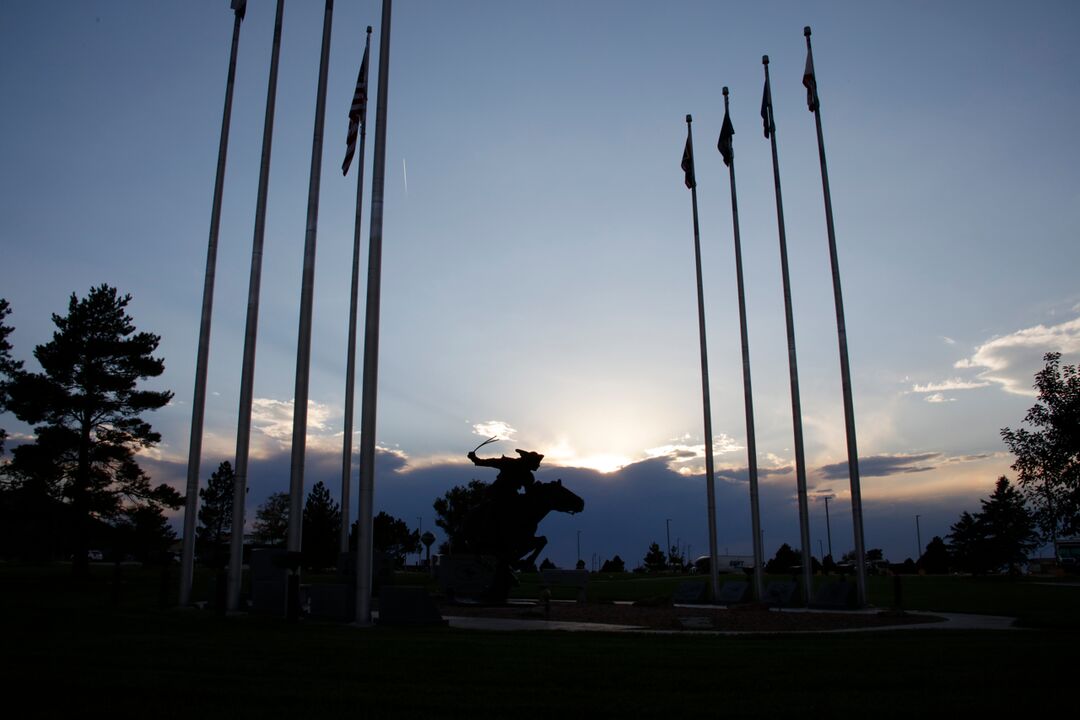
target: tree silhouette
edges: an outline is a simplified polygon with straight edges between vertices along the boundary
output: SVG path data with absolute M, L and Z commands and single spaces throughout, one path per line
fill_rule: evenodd
M 254 542 L 264 545 L 277 546 L 284 545 L 287 539 L 289 518 L 290 500 L 289 494 L 284 492 L 278 492 L 270 495 L 265 502 L 256 509 L 252 535 Z
M 203 559 L 212 557 L 214 565 L 224 564 L 225 546 L 231 534 L 235 473 L 229 461 L 224 461 L 210 477 L 205 488 L 199 489 L 200 506 L 198 512 L 198 526 L 196 530 L 196 548 Z
M 321 568 L 334 566 L 339 548 L 339 542 L 341 522 L 341 513 L 339 505 L 333 500 L 327 487 L 319 480 L 308 494 L 303 512 L 302 525 L 302 549 L 304 566 L 308 568 Z
M 392 560 L 395 566 L 403 566 L 407 554 L 418 552 L 420 545 L 420 535 L 418 530 L 410 530 L 405 522 L 382 511 L 373 520 L 373 546 L 375 551 L 387 554 Z
M 52 315 L 56 328 L 52 340 L 35 348 L 34 355 L 43 370 L 39 373 L 18 372 L 8 387 L 8 408 L 21 420 L 34 426 L 35 442 L 13 449 L 10 472 L 21 482 L 38 482 L 52 495 L 70 503 L 73 515 L 75 560 L 72 573 L 83 577 L 87 571 L 86 553 L 91 518 L 114 520 L 130 505 L 158 508 L 180 506 L 182 497 L 167 484 L 154 487 L 135 459 L 135 451 L 153 447 L 161 438 L 140 415 L 166 405 L 173 393 L 138 389 L 139 381 L 162 375 L 165 363 L 152 355 L 161 339 L 157 335 L 137 331 L 126 309 L 132 297 L 106 285 L 92 288 L 84 300 L 71 295 L 66 316 Z
M 1045 540 L 1054 541 L 1060 536 L 1080 533 L 1080 373 L 1076 365 L 1060 365 L 1061 353 L 1048 353 L 1043 357 L 1046 365 L 1035 377 L 1035 387 L 1039 392 L 1038 401 L 1028 412 L 1023 421 L 1035 430 L 1003 428 L 1001 432 L 1002 438 L 1016 458 L 1012 467 L 1017 473 L 1017 481 L 1034 511 L 1035 518 Z
M 973 515 L 965 511 L 952 527 L 949 536 L 953 558 L 959 568 L 977 574 L 999 571 L 1005 569 L 1015 573 L 1018 565 L 1026 561 L 1028 553 L 1037 546 L 1037 534 L 1034 520 L 1025 505 L 1023 495 L 1002 476 L 997 482 L 994 491 L 988 499 L 981 500 L 982 510 Z
M 16 378 L 22 367 L 22 362 L 14 360 L 11 355 L 12 346 L 7 337 L 13 332 L 14 328 L 4 322 L 11 312 L 9 302 L 5 298 L 0 298 L 0 413 L 7 410 L 8 384 Z M 6 431 L 0 427 L 0 456 L 4 451 L 4 444 L 6 437 Z
M 917 567 L 928 574 L 943 574 L 948 572 L 951 563 L 951 559 L 948 546 L 941 537 L 935 536 L 926 547 L 924 552 L 917 562 Z
M 601 572 L 605 572 L 620 573 L 625 572 L 625 562 L 616 554 L 613 558 L 604 561 L 601 568 Z
M 649 547 L 643 561 L 646 568 L 651 572 L 663 571 L 667 566 L 666 557 L 663 551 L 657 543 L 653 542 Z
M 445 532 L 450 552 L 459 552 L 463 550 L 463 525 L 468 514 L 481 504 L 489 485 L 473 478 L 466 486 L 456 486 L 447 491 L 442 497 L 435 500 L 433 505 L 436 515 L 436 525 Z
M 799 566 L 802 560 L 801 555 L 799 551 L 791 548 L 787 543 L 783 543 L 778 549 L 773 559 L 767 561 L 764 569 L 766 573 L 773 574 L 786 574 L 792 571 L 792 568 Z
M 176 535 L 159 507 L 143 505 L 129 507 L 125 509 L 116 525 L 116 546 L 114 550 L 119 559 L 129 555 L 142 562 L 158 561 L 176 539 Z

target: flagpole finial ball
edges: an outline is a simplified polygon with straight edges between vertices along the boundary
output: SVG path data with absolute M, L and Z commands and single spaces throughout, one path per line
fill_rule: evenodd
M 762 62 L 765 66 L 769 64 L 769 56 L 767 55 L 763 55 L 762 58 Z
M 691 123 L 692 121 L 692 116 L 689 114 L 687 114 L 686 117 L 686 121 L 687 123 Z
M 367 32 L 368 34 L 372 33 L 372 26 L 367 26 Z
M 723 96 L 727 97 L 729 93 L 729 90 L 727 86 L 722 87 L 722 92 Z
M 804 29 L 804 36 L 806 37 L 810 37 L 811 35 L 811 30 L 810 26 L 805 26 Z

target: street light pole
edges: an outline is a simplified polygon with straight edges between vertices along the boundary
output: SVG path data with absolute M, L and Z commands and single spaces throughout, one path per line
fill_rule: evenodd
M 916 522 L 917 540 L 917 553 L 916 562 L 921 555 L 923 551 L 923 546 L 921 542 L 921 533 L 919 521 L 920 515 L 916 514 L 915 518 Z
M 831 527 L 830 523 L 828 506 L 829 496 L 825 496 L 824 500 L 825 504 L 827 527 L 827 535 L 828 539 L 829 555 L 835 562 L 835 558 L 833 555 L 833 551 L 831 541 Z
M 670 525 L 671 519 L 667 517 L 666 522 L 666 541 L 665 554 L 669 555 L 671 547 L 670 538 Z
M 581 561 L 580 542 L 581 531 L 579 528 L 577 531 L 577 561 L 579 562 Z

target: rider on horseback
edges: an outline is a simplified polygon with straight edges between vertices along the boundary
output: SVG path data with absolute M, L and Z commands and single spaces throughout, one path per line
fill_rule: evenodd
M 529 490 L 536 482 L 533 472 L 538 469 L 544 456 L 535 452 L 517 449 L 518 458 L 508 457 L 504 455 L 498 458 L 479 458 L 473 450 L 467 456 L 476 466 L 495 467 L 500 471 L 490 488 L 491 495 L 498 503 L 518 495 L 520 490 Z

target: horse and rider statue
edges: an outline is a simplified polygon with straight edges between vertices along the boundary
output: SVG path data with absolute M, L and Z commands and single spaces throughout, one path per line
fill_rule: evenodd
M 481 458 L 473 451 L 466 456 L 477 466 L 497 468 L 500 472 L 489 486 L 482 501 L 466 516 L 462 529 L 462 540 L 466 552 L 495 558 L 495 575 L 484 599 L 495 602 L 504 602 L 515 582 L 512 571 L 531 569 L 548 541 L 546 537 L 536 534 L 539 523 L 551 511 L 575 513 L 584 510 L 584 500 L 563 486 L 561 479 L 553 482 L 538 482 L 533 474 L 539 467 L 544 456 L 539 453 L 517 449 L 518 457 Z

